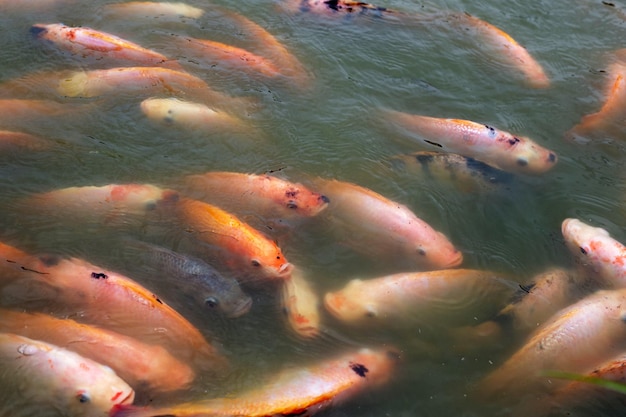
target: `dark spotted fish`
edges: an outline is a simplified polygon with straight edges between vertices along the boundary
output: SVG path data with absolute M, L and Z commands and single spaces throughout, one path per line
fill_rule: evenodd
M 127 240 L 129 245 L 141 251 L 141 258 L 147 262 L 150 268 L 160 273 L 160 280 L 167 281 L 168 285 L 173 286 L 182 292 L 189 295 L 201 305 L 209 309 L 217 310 L 229 317 L 238 317 L 248 312 L 252 303 L 251 298 L 244 293 L 235 279 L 225 277 L 210 265 L 199 259 L 148 243 L 136 240 Z
M 398 354 L 388 349 L 374 350 L 365 348 L 308 367 L 300 368 L 290 368 L 280 373 L 277 378 L 253 390 L 236 397 L 219 398 L 158 408 L 124 406 L 116 407 L 110 415 L 117 417 L 130 416 L 140 417 L 157 416 L 177 416 L 181 417 L 202 416 L 224 417 L 229 416 L 246 416 L 250 417 L 300 415 L 309 416 L 331 404 L 350 398 L 366 389 L 377 387 L 387 382 L 391 378 L 393 370 L 398 361 Z

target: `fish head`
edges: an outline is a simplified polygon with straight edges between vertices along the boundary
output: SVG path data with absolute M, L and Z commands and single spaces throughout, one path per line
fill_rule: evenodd
M 213 311 L 214 310 L 218 311 L 230 318 L 234 318 L 239 317 L 247 313 L 250 309 L 252 305 L 252 299 L 241 290 L 239 286 L 235 281 L 233 285 L 221 291 L 212 292 L 203 296 L 202 301 L 207 310 Z
M 265 242 L 264 247 L 259 247 L 257 252 L 252 256 L 248 260 L 251 270 L 254 275 L 260 275 L 269 279 L 281 279 L 288 278 L 292 272 L 293 266 L 288 262 L 275 242 Z
M 121 205 L 131 210 L 139 212 L 154 210 L 159 202 L 164 201 L 173 201 L 177 199 L 177 192 L 170 190 L 165 190 L 150 184 L 126 184 L 122 185 L 115 185 L 111 187 L 110 196 L 111 202 L 117 205 Z
M 280 201 L 278 202 L 288 214 L 294 213 L 304 217 L 314 217 L 327 207 L 330 200 L 329 198 L 317 192 L 312 191 L 299 184 L 294 184 L 284 188 L 282 195 L 279 196 Z
M 324 305 L 329 312 L 338 319 L 347 322 L 358 322 L 371 323 L 375 322 L 378 316 L 378 309 L 375 303 L 368 299 L 367 295 L 363 294 L 362 287 L 363 280 L 355 279 L 349 282 L 344 288 L 336 292 L 329 292 L 324 297 Z
M 528 138 L 522 137 L 512 137 L 508 139 L 512 149 L 513 154 L 515 158 L 515 171 L 530 174 L 541 174 L 549 170 L 555 166 L 558 160 L 556 153 L 537 144 Z
M 588 259 L 593 256 L 598 256 L 598 252 L 602 247 L 601 241 L 610 237 L 609 233 L 604 229 L 588 225 L 577 219 L 571 218 L 563 220 L 561 228 L 566 245 L 573 255 L 579 259 L 583 260 Z
M 463 260 L 463 254 L 448 240 L 446 236 L 439 232 L 435 232 L 428 240 L 421 238 L 417 243 L 413 242 L 408 245 L 408 252 L 406 255 L 408 259 L 413 260 L 412 265 L 420 267 L 426 267 L 430 269 L 446 269 L 453 268 L 460 265 Z

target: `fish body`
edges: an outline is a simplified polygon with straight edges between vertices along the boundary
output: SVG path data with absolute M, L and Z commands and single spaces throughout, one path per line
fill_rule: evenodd
M 626 288 L 626 248 L 622 243 L 611 237 L 605 229 L 591 226 L 577 219 L 570 218 L 564 220 L 561 227 L 566 245 L 582 267 L 587 271 L 598 277 L 600 282 L 606 286 L 616 288 Z
M 36 24 L 31 27 L 31 32 L 41 39 L 47 40 L 59 48 L 68 52 L 73 56 L 83 59 L 88 57 L 98 61 L 105 60 L 115 62 L 124 62 L 149 66 L 162 66 L 174 69 L 182 69 L 178 63 L 157 52 L 144 48 L 137 44 L 108 33 L 85 27 L 72 27 L 57 23 L 58 24 Z
M 541 174 L 551 169 L 557 163 L 557 157 L 555 153 L 539 145 L 528 138 L 514 135 L 508 132 L 499 130 L 491 126 L 466 120 L 438 118 L 387 110 L 384 111 L 392 125 L 399 128 L 420 143 L 429 146 L 434 146 L 443 151 L 458 154 L 478 160 L 499 169 L 513 173 L 532 174 Z
M 285 415 L 312 415 L 331 404 L 335 405 L 352 397 L 366 389 L 379 387 L 389 380 L 398 361 L 397 353 L 391 350 L 364 349 L 342 355 L 307 367 L 284 370 L 275 378 L 259 388 L 232 398 L 212 399 L 162 408 L 117 407 L 118 411 L 111 414 L 116 417 L 130 416 L 141 417 L 160 415 L 187 417 L 212 416 L 217 417 L 236 416 L 259 417 Z
M 225 360 L 194 326 L 152 292 L 127 277 L 91 264 L 81 259 L 31 255 L 3 243 L 0 254 L 3 275 L 0 294 L 4 306 L 19 307 L 44 311 L 102 327 L 128 336 L 135 337 L 146 343 L 162 345 L 177 358 L 217 367 L 225 365 Z
M 485 21 L 467 13 L 462 14 L 450 14 L 448 18 L 451 23 L 460 25 L 465 28 L 470 28 L 476 37 L 481 44 L 494 49 L 489 52 L 489 58 L 493 60 L 499 60 L 518 70 L 523 76 L 527 84 L 534 88 L 548 88 L 550 85 L 550 80 L 543 68 L 535 58 L 530 54 L 526 48 L 521 45 L 507 33 L 501 29 Z M 466 30 L 463 36 L 468 36 Z
M 354 279 L 348 282 L 342 289 L 324 295 L 324 306 L 336 318 L 346 323 L 359 326 L 371 326 L 376 325 L 413 326 L 418 324 L 422 327 L 453 325 L 458 326 L 472 324 L 476 321 L 480 322 L 494 316 L 507 302 L 516 290 L 514 283 L 501 277 L 490 271 L 462 269 L 450 269 L 434 271 L 395 274 L 367 280 Z
M 174 288 L 192 297 L 201 308 L 219 311 L 229 317 L 238 317 L 248 312 L 252 303 L 252 299 L 244 293 L 235 279 L 225 277 L 214 268 L 200 259 L 172 251 L 160 246 L 134 240 L 128 243 L 131 247 L 139 248 L 140 258 L 146 261 L 152 270 L 156 271 L 160 277 L 159 281 L 165 281 L 168 288 Z
M 282 279 L 288 276 L 292 267 L 286 259 L 278 245 L 260 232 L 240 220 L 232 214 L 216 206 L 196 200 L 183 198 L 176 205 L 176 215 L 183 224 L 183 228 L 193 235 L 197 240 L 217 249 L 235 269 L 245 271 L 255 276 L 267 279 Z
M 396 261 L 398 265 L 434 269 L 452 268 L 462 263 L 463 256 L 444 235 L 419 218 L 405 206 L 389 199 L 371 190 L 352 183 L 334 180 L 320 180 L 315 183 L 317 189 L 330 200 L 327 214 L 330 218 L 332 228 L 342 241 L 361 252 L 386 259 Z
M 431 178 L 440 182 L 453 184 L 464 191 L 468 192 L 483 191 L 491 191 L 510 181 L 511 175 L 475 159 L 452 153 L 428 151 L 422 151 L 394 157 L 394 161 L 401 161 L 406 171 L 422 177 Z
M 328 198 L 318 192 L 314 191 L 299 183 L 290 182 L 271 175 L 260 175 L 232 172 L 216 172 L 185 176 L 184 184 L 181 189 L 185 194 L 237 213 L 257 215 L 267 219 L 289 219 L 311 217 L 315 216 L 328 207 Z
M 579 123 L 566 133 L 566 138 L 575 138 L 580 136 L 584 136 L 588 137 L 598 133 L 609 133 L 616 128 L 624 128 L 626 124 L 625 120 L 626 116 L 626 76 L 626 62 L 618 62 L 609 66 L 607 73 L 608 79 L 604 102 L 601 108 L 597 112 L 586 115 L 582 117 Z
M 131 404 L 134 399 L 134 392 L 130 386 L 116 375 L 110 368 L 57 346 L 10 333 L 0 333 L 0 381 L 2 388 L 0 392 L 0 416 L 27 415 L 105 417 L 115 404 Z
M 131 1 L 127 2 L 112 4 L 108 4 L 103 7 L 104 14 L 135 19 L 140 18 L 151 18 L 155 19 L 172 18 L 179 18 L 198 19 L 204 14 L 204 10 L 192 6 L 181 2 L 162 2 L 140 1 Z
M 205 104 L 181 100 L 173 97 L 167 98 L 156 98 L 154 97 L 143 100 L 140 105 L 141 110 L 150 120 L 172 128 L 190 130 L 197 130 L 205 132 L 222 131 L 249 131 L 250 127 L 242 120 L 222 110 L 209 107 Z
M 194 378 L 194 372 L 189 366 L 173 357 L 167 350 L 160 346 L 143 343 L 134 338 L 94 326 L 79 323 L 70 319 L 60 319 L 49 315 L 37 313 L 26 313 L 4 309 L 0 309 L 0 332 L 19 334 L 32 339 L 44 341 L 69 350 L 94 361 L 110 367 L 125 381 L 137 390 L 141 388 L 151 391 L 171 391 L 187 388 Z
M 52 143 L 40 137 L 25 133 L 16 131 L 0 130 L 0 151 L 14 150 L 21 149 L 35 151 L 50 149 L 52 147 Z
M 319 297 L 304 273 L 301 269 L 294 267 L 290 277 L 283 282 L 281 290 L 281 303 L 288 322 L 291 328 L 300 336 L 306 338 L 311 338 L 316 337 L 319 333 L 320 324 Z
M 541 327 L 535 331 L 518 351 L 480 382 L 477 393 L 482 398 L 486 400 L 508 399 L 509 401 L 519 400 L 529 393 L 546 392 L 559 387 L 560 382 L 541 375 L 545 371 L 556 371 L 580 373 L 590 372 L 599 364 L 623 352 L 626 348 L 626 289 L 607 291 L 599 291 L 556 313 Z

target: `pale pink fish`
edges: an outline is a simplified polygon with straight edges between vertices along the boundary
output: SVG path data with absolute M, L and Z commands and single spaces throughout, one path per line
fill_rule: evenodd
M 516 284 L 491 271 L 463 269 L 449 269 L 443 270 L 408 273 L 400 273 L 367 280 L 353 279 L 342 288 L 336 291 L 327 293 L 324 297 L 324 306 L 335 318 L 352 325 L 369 327 L 374 326 L 386 326 L 411 327 L 418 324 L 422 327 L 434 327 L 470 324 L 476 321 L 480 322 L 494 316 L 504 306 L 517 290 Z
M 0 130 L 0 151 L 15 150 L 23 149 L 24 150 L 36 151 L 49 149 L 54 146 L 52 142 L 40 137 L 23 132 L 4 130 Z
M 130 407 L 123 405 L 116 408 L 113 417 L 133 416 L 138 417 L 160 416 L 197 417 L 205 416 L 220 417 L 246 416 L 252 417 L 287 416 L 310 416 L 330 406 L 339 404 L 372 389 L 379 388 L 389 382 L 399 361 L 398 355 L 394 349 L 373 349 L 363 348 L 309 366 L 286 369 L 278 373 L 276 377 L 254 389 L 236 396 L 203 400 L 164 407 Z
M 80 323 L 70 319 L 60 319 L 46 314 L 30 313 L 0 309 L 0 332 L 14 333 L 30 338 L 47 342 L 72 351 L 97 362 L 110 367 L 125 381 L 137 390 L 147 390 L 147 392 L 180 390 L 188 387 L 195 377 L 193 370 L 186 364 L 175 358 L 162 346 L 143 343 L 137 339 L 101 328 Z
M 262 174 L 251 174 L 235 172 L 214 171 L 202 174 L 190 175 L 184 178 L 180 191 L 190 196 L 216 205 L 239 214 L 252 214 L 269 219 L 291 219 L 313 217 L 317 215 L 328 207 L 328 198 L 316 191 L 300 183 L 293 182 L 270 175 Z
M 607 82 L 604 102 L 601 108 L 597 112 L 586 115 L 581 118 L 580 122 L 571 129 L 565 135 L 567 139 L 576 139 L 581 136 L 586 137 L 592 137 L 596 135 L 609 133 L 613 132 L 617 129 L 624 129 L 626 125 L 626 62 L 617 62 L 609 66 L 607 73 Z
M 5 306 L 26 308 L 49 312 L 59 316 L 70 317 L 78 321 L 95 325 L 136 338 L 145 343 L 161 345 L 177 358 L 197 364 L 206 369 L 223 370 L 228 361 L 205 338 L 196 327 L 152 292 L 129 278 L 77 258 L 63 258 L 56 256 L 40 256 L 32 255 L 6 244 L 0 244 L 0 298 Z
M 536 88 L 546 88 L 550 86 L 550 80 L 541 64 L 530 54 L 526 48 L 521 45 L 507 33 L 501 29 L 485 21 L 467 13 L 452 13 L 446 16 L 451 25 L 459 25 L 464 29 L 463 34 L 465 37 L 470 36 L 483 48 L 485 48 L 490 60 L 503 62 L 522 74 L 526 83 L 531 87 Z M 469 27 L 470 32 L 466 31 Z
M 408 266 L 432 269 L 452 268 L 462 263 L 463 255 L 448 239 L 445 235 L 437 231 L 427 223 L 416 216 L 410 209 L 371 190 L 352 183 L 335 180 L 319 180 L 314 182 L 317 190 L 329 199 L 329 205 L 326 211 L 332 228 L 341 242 L 371 256 L 375 256 L 378 261 L 393 262 L 397 266 Z
M 178 70 L 183 69 L 177 62 L 155 51 L 143 47 L 137 44 L 114 35 L 86 27 L 71 27 L 58 23 L 53 24 L 36 24 L 31 27 L 31 31 L 37 38 L 46 40 L 52 43 L 60 49 L 69 52 L 72 56 L 82 59 L 91 58 L 94 62 L 115 64 L 121 62 L 135 65 L 160 66 Z
M 289 325 L 292 330 L 298 335 L 305 338 L 310 338 L 315 337 L 319 334 L 320 326 L 320 300 L 309 279 L 301 268 L 294 267 L 289 278 L 285 279 L 282 283 L 281 294 L 281 304 Z
M 515 173 L 530 174 L 541 174 L 553 168 L 557 161 L 557 155 L 552 151 L 541 146 L 529 138 L 512 134 L 495 128 L 491 126 L 467 120 L 439 118 L 425 116 L 388 110 L 383 110 L 382 114 L 392 126 L 399 129 L 417 142 L 426 146 L 434 147 L 438 150 L 458 154 L 478 160 L 499 169 Z
M 134 390 L 109 368 L 75 353 L 57 346 L 10 333 L 0 333 L 0 386 L 0 410 L 3 416 L 36 415 L 63 415 L 83 417 L 106 417 L 114 405 L 132 404 L 134 397 Z
M 623 352 L 626 348 L 626 327 L 623 319 L 626 313 L 626 289 L 607 291 L 599 291 L 556 313 L 541 327 L 534 332 L 519 350 L 481 381 L 476 392 L 479 398 L 489 401 L 502 400 L 509 402 L 520 402 L 529 395 L 544 393 L 562 386 L 564 382 L 544 376 L 544 371 L 556 371 L 580 373 L 590 372 L 599 364 Z
M 177 18 L 198 19 L 204 14 L 204 10 L 182 2 L 162 2 L 140 1 L 129 1 L 125 2 L 112 4 L 107 4 L 103 6 L 103 13 L 106 15 L 111 15 L 117 18 L 129 18 L 134 20 L 142 18 L 157 19 L 162 20 L 165 18 Z
M 591 226 L 577 219 L 570 218 L 564 220 L 561 229 L 567 246 L 582 267 L 592 274 L 592 279 L 597 276 L 602 284 L 606 286 L 621 288 L 626 287 L 626 246 L 612 237 L 605 229 Z

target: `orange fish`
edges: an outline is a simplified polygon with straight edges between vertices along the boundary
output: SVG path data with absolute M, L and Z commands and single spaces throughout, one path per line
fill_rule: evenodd
M 427 146 L 433 146 L 442 151 L 459 154 L 481 161 L 496 168 L 515 173 L 532 174 L 541 174 L 551 169 L 557 163 L 557 157 L 555 153 L 542 147 L 530 139 L 499 130 L 491 126 L 466 120 L 437 118 L 388 110 L 382 111 L 392 125 L 400 129 L 416 141 Z
M 499 367 L 480 382 L 477 393 L 480 398 L 487 400 L 505 399 L 509 402 L 521 402 L 527 394 L 548 392 L 564 384 L 543 375 L 546 370 L 580 373 L 590 372 L 599 364 L 623 352 L 626 345 L 626 327 L 623 320 L 626 313 L 626 289 L 610 291 L 599 291 L 556 313 L 541 327 L 534 332 L 523 346 Z
M 341 240 L 353 248 L 382 260 L 389 261 L 393 260 L 395 266 L 419 267 L 433 269 L 451 268 L 460 265 L 464 257 L 444 235 L 419 218 L 405 206 L 390 200 L 373 191 L 351 183 L 334 180 L 320 180 L 316 182 L 317 189 L 330 200 L 326 213 L 329 217 L 331 227 Z
M 257 417 L 299 415 L 310 416 L 332 404 L 335 405 L 347 400 L 367 389 L 379 387 L 388 382 L 398 361 L 398 355 L 393 350 L 387 349 L 380 350 L 362 349 L 308 367 L 295 369 L 291 368 L 281 372 L 276 378 L 256 389 L 242 394 L 238 397 L 212 399 L 160 408 L 148 408 L 132 407 L 123 405 L 115 408 L 111 415 L 115 417 L 134 417 L 163 416 L 190 417 L 211 416 L 215 417 L 238 416 Z
M 588 225 L 577 219 L 570 218 L 563 221 L 561 229 L 567 247 L 580 263 L 581 266 L 592 273 L 592 277 L 598 277 L 605 286 L 617 288 L 626 288 L 626 247 L 622 243 L 611 237 L 605 229 Z
M 36 136 L 21 132 L 5 130 L 0 130 L 0 151 L 20 149 L 35 151 L 48 149 L 52 147 L 52 143 L 42 138 Z
M 576 138 L 582 136 L 592 136 L 596 133 L 610 133 L 616 128 L 624 128 L 626 124 L 626 63 L 613 63 L 607 71 L 607 90 L 604 103 L 598 112 L 583 116 L 580 122 L 566 133 L 566 138 Z
M 109 368 L 70 351 L 57 346 L 10 333 L 0 333 L 0 383 L 2 387 L 0 397 L 3 416 L 34 415 L 44 415 L 49 416 L 64 415 L 82 417 L 106 417 L 115 405 L 132 403 L 135 396 L 133 389 Z
M 210 40 L 198 39 L 186 37 L 176 37 L 178 45 L 182 48 L 185 57 L 206 62 L 211 68 L 215 67 L 219 68 L 222 67 L 228 71 L 237 70 L 242 70 L 260 74 L 272 78 L 281 75 L 281 69 L 270 61 L 260 56 L 241 48 Z
M 546 88 L 550 86 L 550 80 L 543 68 L 532 56 L 529 52 L 507 33 L 493 25 L 485 21 L 466 13 L 462 14 L 451 14 L 447 16 L 447 20 L 453 23 L 459 24 L 464 27 L 468 27 L 475 32 L 469 34 L 464 30 L 463 37 L 469 36 L 476 38 L 477 43 L 494 49 L 489 51 L 489 59 L 501 60 L 520 71 L 523 75 L 528 85 L 535 88 Z
M 215 206 L 199 201 L 185 198 L 180 200 L 176 205 L 176 215 L 182 221 L 184 229 L 189 232 L 199 241 L 214 247 L 226 258 L 231 267 L 244 270 L 255 276 L 272 279 L 283 279 L 289 276 L 292 266 L 286 259 L 278 245 L 233 215 Z
M 0 309 L 0 332 L 15 333 L 32 339 L 41 340 L 75 352 L 85 357 L 112 368 L 120 377 L 136 389 L 143 389 L 159 391 L 168 391 L 184 389 L 194 380 L 194 373 L 188 365 L 176 359 L 161 346 L 143 343 L 133 338 L 104 329 L 79 323 L 70 319 L 59 319 L 45 314 L 29 313 Z
M 300 336 L 307 338 L 318 336 L 320 324 L 319 299 L 317 294 L 301 269 L 294 267 L 290 277 L 284 280 L 281 291 L 281 303 L 289 324 L 292 329 Z
M 81 259 L 30 255 L 3 243 L 0 247 L 0 267 L 2 272 L 1 291 L 5 306 L 20 306 L 42 310 L 99 326 L 128 336 L 135 337 L 145 343 L 162 345 L 175 356 L 187 361 L 192 361 L 205 367 L 225 364 L 225 360 L 193 325 L 153 293 L 127 277 L 91 264 Z
M 308 188 L 301 184 L 292 182 L 270 175 L 261 175 L 231 172 L 222 172 L 217 171 L 185 177 L 184 184 L 180 190 L 191 197 L 205 201 L 236 213 L 257 215 L 269 219 L 290 219 L 316 216 L 328 206 L 329 199 L 321 194 Z
M 107 33 L 85 27 L 71 27 L 61 24 L 36 24 L 31 27 L 31 33 L 35 34 L 39 39 L 45 39 L 60 48 L 81 59 L 90 58 L 97 62 L 117 62 L 121 61 L 133 64 L 139 64 L 149 66 L 162 66 L 179 70 L 183 68 L 174 60 L 170 60 L 165 56 L 149 49 L 144 48 L 137 44 Z
M 482 321 L 495 315 L 507 302 L 517 289 L 516 284 L 490 271 L 462 269 L 450 269 L 434 271 L 395 274 L 368 280 L 353 279 L 338 291 L 327 293 L 324 298 L 324 305 L 333 316 L 347 323 L 364 326 L 383 325 L 406 325 L 413 326 L 418 322 L 420 327 L 470 324 L 476 321 Z

